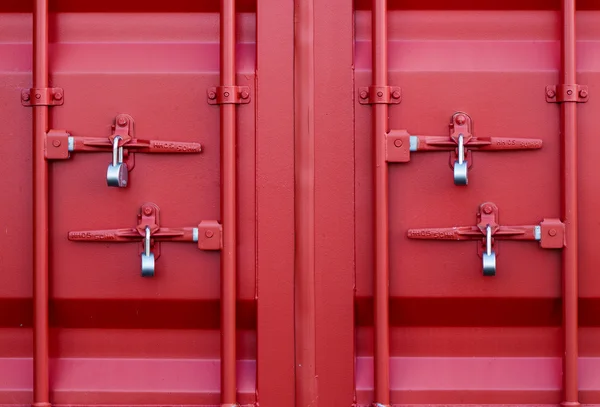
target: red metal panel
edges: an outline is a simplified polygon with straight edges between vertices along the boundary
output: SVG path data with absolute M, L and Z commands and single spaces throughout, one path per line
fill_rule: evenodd
M 294 161 L 294 102 L 291 97 L 294 87 L 293 57 L 294 11 L 293 3 L 276 0 L 263 0 L 258 3 L 257 18 L 257 88 L 261 90 L 257 95 L 256 196 L 257 200 L 257 285 L 258 308 L 257 331 L 257 350 L 258 398 L 262 407 L 293 406 L 295 401 L 294 278 L 294 166 L 289 164 Z
M 7 0 L 0 3 L 0 95 L 2 126 L 0 232 L 0 406 L 117 405 L 407 406 L 412 405 L 600 405 L 600 282 L 597 276 L 597 112 L 599 81 L 600 7 L 594 0 L 527 0 L 442 2 L 438 0 L 276 1 L 147 1 Z M 126 188 L 108 188 L 106 176 L 114 141 L 123 151 L 123 165 L 129 170 Z M 157 272 L 151 279 L 139 277 L 146 225 Z

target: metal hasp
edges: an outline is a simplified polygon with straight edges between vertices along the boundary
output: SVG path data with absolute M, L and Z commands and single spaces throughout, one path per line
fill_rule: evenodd
M 386 134 L 386 162 L 409 162 L 411 152 L 424 151 L 450 151 L 450 165 L 454 172 L 454 184 L 466 186 L 468 182 L 468 168 L 472 167 L 473 161 L 471 151 L 475 150 L 482 151 L 525 150 L 541 149 L 543 142 L 539 139 L 494 137 L 484 138 L 474 136 L 472 118 L 464 112 L 455 112 L 451 118 L 451 122 L 449 126 L 450 132 L 449 136 L 424 136 L 410 135 L 406 130 L 392 130 Z
M 200 143 L 136 139 L 134 135 L 134 121 L 132 117 L 126 114 L 118 114 L 112 127 L 112 134 L 106 138 L 73 136 L 65 130 L 49 130 L 46 136 L 45 154 L 46 160 L 58 160 L 70 158 L 70 152 L 104 152 L 112 154 L 112 160 L 107 167 L 106 178 L 107 186 L 125 188 L 128 184 L 128 173 L 135 167 L 135 153 L 199 153 L 203 150 Z
M 222 227 L 215 221 L 202 221 L 197 227 L 167 228 L 160 226 L 160 208 L 155 203 L 146 203 L 139 209 L 137 227 L 119 229 L 76 231 L 68 232 L 69 241 L 124 243 L 137 242 L 141 243 L 139 252 L 141 257 L 141 277 L 153 277 L 155 273 L 155 262 L 160 256 L 160 242 L 196 242 L 200 250 L 219 250 L 223 247 L 222 240 Z
M 558 219 L 544 219 L 539 225 L 511 226 L 501 226 L 499 222 L 498 207 L 493 203 L 488 202 L 481 204 L 477 216 L 477 224 L 473 226 L 442 228 L 409 229 L 407 233 L 408 238 L 415 239 L 442 240 L 453 240 L 457 241 L 468 240 L 481 241 L 477 251 L 482 258 L 482 268 L 484 276 L 494 276 L 496 272 L 496 240 L 531 240 L 539 241 L 541 248 L 550 249 L 562 249 L 565 245 L 565 225 Z

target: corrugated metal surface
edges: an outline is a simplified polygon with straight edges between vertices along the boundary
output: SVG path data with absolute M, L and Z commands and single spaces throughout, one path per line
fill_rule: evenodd
M 144 1 L 4 0 L 0 5 L 0 100 L 1 133 L 0 270 L 0 405 L 255 405 L 268 406 L 465 405 L 600 405 L 600 384 L 597 258 L 597 110 L 600 75 L 600 5 L 590 0 L 482 2 L 305 0 L 301 1 Z M 115 138 L 130 172 L 126 183 L 106 179 Z M 140 271 L 147 227 L 156 275 L 143 277 Z M 497 262 L 482 273 L 482 259 L 493 260 Z M 488 225 L 492 243 L 486 254 Z

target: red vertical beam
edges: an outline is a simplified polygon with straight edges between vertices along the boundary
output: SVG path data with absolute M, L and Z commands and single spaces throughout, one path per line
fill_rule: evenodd
M 236 171 L 236 104 L 220 104 L 221 144 L 221 212 L 223 228 L 223 246 L 221 258 L 221 395 L 223 407 L 236 405 L 237 390 L 236 385 L 236 274 L 237 260 L 237 214 L 236 210 L 237 194 Z M 221 0 L 220 21 L 220 86 L 235 86 L 235 47 L 236 43 L 235 28 L 235 0 Z
M 34 106 L 33 111 L 33 176 L 34 180 L 33 191 L 34 207 L 33 211 L 34 261 L 33 295 L 34 309 L 34 392 L 33 405 L 39 407 L 50 406 L 49 398 L 48 335 L 48 198 L 48 166 L 44 155 L 45 135 L 48 129 L 48 106 Z M 48 0 L 35 0 L 33 19 L 33 88 L 48 88 Z
M 374 202 L 375 212 L 375 262 L 374 285 L 374 348 L 375 402 L 385 406 L 390 405 L 389 370 L 389 252 L 388 229 L 388 168 L 385 157 L 385 135 L 388 130 L 388 104 L 373 104 L 373 137 L 375 156 Z M 373 0 L 372 17 L 372 86 L 387 86 L 387 0 Z
M 355 284 L 354 255 L 355 242 L 354 163 L 354 74 L 353 65 L 354 35 L 354 2 L 346 0 L 315 1 L 314 8 L 315 100 L 314 104 L 315 116 L 315 246 L 316 348 L 316 363 L 318 375 L 318 391 L 319 403 L 323 406 L 352 406 L 354 402 L 354 288 Z
M 295 283 L 296 377 L 296 407 L 316 407 L 319 403 L 317 391 L 315 318 L 316 314 L 315 293 L 315 157 L 314 108 L 315 95 L 314 54 L 314 0 L 295 0 L 295 64 L 294 69 L 295 81 L 294 85 L 295 133 L 295 228 L 296 234 Z
M 256 130 L 257 244 L 257 288 L 258 292 L 257 345 L 257 371 L 258 401 L 261 407 L 295 406 L 294 334 L 294 167 L 290 164 L 294 162 L 294 102 L 293 98 L 294 74 L 294 2 L 275 0 L 259 0 L 257 4 L 257 82 L 256 103 L 257 107 Z
M 577 103 L 573 102 L 561 103 L 563 150 L 563 218 L 566 228 L 566 246 L 563 253 L 563 317 L 565 346 L 564 361 L 564 406 L 578 406 L 578 258 L 578 226 L 577 195 L 578 187 L 577 164 Z M 562 83 L 570 85 L 576 84 L 576 64 L 575 53 L 576 45 L 575 22 L 575 0 L 562 0 L 563 27 L 562 50 Z

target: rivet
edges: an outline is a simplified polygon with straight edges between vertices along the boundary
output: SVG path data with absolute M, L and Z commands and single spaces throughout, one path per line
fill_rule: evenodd
M 395 147 L 399 147 L 398 148 L 402 146 L 403 144 L 402 140 L 400 139 L 396 139 L 394 142 Z
M 492 207 L 489 205 L 485 205 L 483 209 L 484 213 L 487 214 L 491 214 L 492 212 Z
M 549 235 L 553 237 L 556 236 L 557 232 L 555 229 L 550 229 L 548 232 Z
M 455 120 L 458 125 L 463 125 L 465 123 L 466 119 L 464 115 L 458 115 Z
M 378 91 L 377 94 L 378 97 L 383 97 L 383 92 L 382 91 Z
M 54 147 L 59 147 L 61 145 L 61 141 L 59 140 L 53 140 L 53 142 L 52 143 Z
M 573 91 L 569 89 L 568 91 L 567 89 L 567 95 L 572 95 L 573 93 Z
M 126 118 L 124 117 L 119 117 L 117 123 L 120 127 L 124 127 L 127 123 L 128 122 Z
M 215 233 L 211 230 L 207 230 L 205 233 L 205 236 L 208 238 L 212 238 L 214 234 Z
M 40 93 L 36 93 L 35 98 L 39 100 L 40 98 L 41 100 L 41 94 Z
M 225 93 L 224 91 L 224 96 L 227 97 L 231 96 L 230 95 L 230 93 L 226 91 Z
M 151 207 L 147 206 L 145 207 L 144 207 L 143 211 L 146 216 L 147 216 L 151 215 L 153 211 Z

